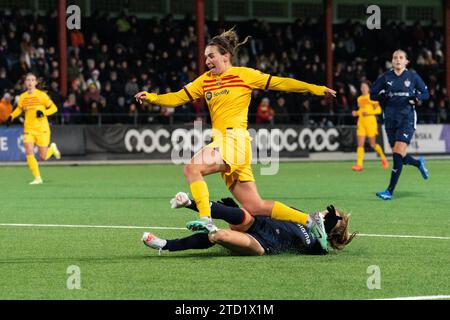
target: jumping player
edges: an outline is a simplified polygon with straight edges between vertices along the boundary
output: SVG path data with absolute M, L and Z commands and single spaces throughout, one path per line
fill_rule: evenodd
M 366 138 L 367 137 L 372 148 L 379 156 L 381 160 L 383 168 L 387 169 L 389 165 L 387 160 L 380 145 L 376 143 L 376 138 L 378 134 L 378 125 L 376 115 L 381 114 L 381 108 L 378 101 L 371 101 L 369 93 L 369 85 L 366 81 L 361 84 L 361 91 L 362 95 L 358 97 L 357 102 L 359 109 L 351 113 L 354 117 L 358 117 L 357 126 L 357 164 L 351 167 L 353 171 L 363 171 L 364 150 L 364 146 Z
M 320 241 L 325 250 L 327 246 L 326 236 L 323 226 L 323 221 L 315 221 L 307 214 L 291 208 L 278 201 L 263 200 L 257 190 L 251 166 L 251 140 L 247 129 L 249 105 L 253 89 L 274 90 L 296 92 L 309 92 L 319 96 L 328 95 L 335 96 L 335 91 L 325 87 L 310 84 L 293 79 L 273 76 L 247 67 L 233 67 L 232 59 L 238 47 L 247 41 L 238 44 L 238 38 L 235 30 L 229 30 L 211 39 L 205 50 L 206 65 L 211 69 L 177 92 L 160 95 L 143 91 L 136 94 L 135 98 L 140 102 L 147 101 L 151 103 L 168 107 L 175 107 L 205 97 L 211 117 L 213 130 L 213 142 L 198 152 L 184 168 L 184 174 L 189 185 L 193 197 L 199 210 L 199 219 L 189 224 L 190 228 L 205 228 L 212 232 L 217 230 L 211 219 L 211 210 L 209 204 L 209 191 L 203 176 L 220 172 L 228 188 L 241 205 L 251 214 L 269 216 L 277 220 L 290 221 L 310 227 Z
M 377 100 L 381 102 L 384 108 L 385 128 L 393 154 L 393 166 L 390 181 L 388 188 L 384 191 L 375 193 L 378 197 L 384 200 L 391 200 L 404 165 L 412 165 L 418 168 L 424 179 L 429 179 L 429 173 L 425 165 L 425 161 L 423 157 L 416 159 L 407 154 L 407 148 L 412 138 L 416 128 L 417 115 L 415 109 L 416 104 L 421 100 L 427 100 L 429 96 L 427 87 L 421 78 L 418 74 L 405 68 L 409 62 L 406 53 L 402 50 L 396 50 L 393 54 L 392 63 L 393 69 L 386 72 L 376 80 L 372 87 L 370 96 L 372 100 Z

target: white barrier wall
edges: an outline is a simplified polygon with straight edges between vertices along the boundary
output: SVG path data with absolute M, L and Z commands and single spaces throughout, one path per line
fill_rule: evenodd
M 441 154 L 446 153 L 450 153 L 450 125 L 433 125 L 417 125 L 416 131 L 409 147 L 408 148 L 408 152 L 411 153 L 424 154 L 437 153 Z M 383 126 L 383 133 L 384 149 L 386 153 L 391 154 L 392 152 L 391 148 L 388 141 L 386 133 Z

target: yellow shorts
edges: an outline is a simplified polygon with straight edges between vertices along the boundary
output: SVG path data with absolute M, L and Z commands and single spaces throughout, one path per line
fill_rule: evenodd
M 378 125 L 368 124 L 358 124 L 357 127 L 357 136 L 375 137 L 376 136 L 378 135 Z
M 207 147 L 212 148 L 218 151 L 225 163 L 229 166 L 229 170 L 221 173 L 223 179 L 228 189 L 231 187 L 238 181 L 255 181 L 251 166 L 252 155 L 251 142 L 251 138 L 247 130 L 241 129 L 229 129 L 223 134 L 218 134 L 214 136 L 214 141 L 206 146 Z
M 32 143 L 38 146 L 39 147 L 48 147 L 50 143 L 50 132 L 40 133 L 39 134 L 33 133 L 24 132 L 24 143 Z

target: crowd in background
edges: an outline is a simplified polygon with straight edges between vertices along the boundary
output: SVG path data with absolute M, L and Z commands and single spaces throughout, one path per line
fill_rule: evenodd
M 178 90 L 197 77 L 195 22 L 189 16 L 182 20 L 175 20 L 170 16 L 160 19 L 142 19 L 122 13 L 118 16 L 97 13 L 82 19 L 81 30 L 68 31 L 68 96 L 61 96 L 59 85 L 60 72 L 57 51 L 57 32 L 56 11 L 45 16 L 21 15 L 20 10 L 10 14 L 0 13 L 0 93 L 3 103 L 14 102 L 19 93 L 24 92 L 23 79 L 27 72 L 32 72 L 42 79 L 44 87 L 59 109 L 54 121 L 64 123 L 98 123 L 100 114 L 102 123 L 155 123 L 190 122 L 198 118 L 207 120 L 207 111 L 202 103 L 191 103 L 175 108 L 163 108 L 148 104 L 138 104 L 132 97 L 139 91 L 144 90 L 162 93 Z M 402 48 L 408 53 L 411 68 L 422 76 L 430 91 L 431 98 L 417 107 L 419 123 L 450 123 L 450 108 L 448 95 L 443 84 L 443 30 L 433 22 L 408 26 L 403 23 L 384 23 L 380 30 L 369 30 L 362 23 L 349 21 L 334 26 L 334 88 L 339 95 L 332 101 L 309 95 L 274 92 L 254 91 L 249 113 L 250 123 L 299 123 L 323 126 L 355 123 L 350 114 L 356 107 L 356 100 L 360 93 L 359 86 L 362 80 L 375 81 L 378 76 L 390 67 L 391 54 L 395 49 Z M 273 75 L 285 76 L 316 84 L 325 84 L 323 21 L 310 19 L 287 24 L 253 20 L 234 24 L 221 21 L 207 21 L 205 28 L 207 39 L 235 25 L 241 39 L 248 35 L 253 36 L 235 58 L 234 65 L 252 67 Z

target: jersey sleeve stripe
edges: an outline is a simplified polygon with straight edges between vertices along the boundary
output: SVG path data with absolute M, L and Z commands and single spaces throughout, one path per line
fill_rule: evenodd
M 268 90 L 272 76 L 273 75 L 270 75 L 267 82 L 264 90 Z
M 183 87 L 184 90 L 191 102 L 195 101 L 194 100 L 190 93 L 189 92 L 186 87 Z

